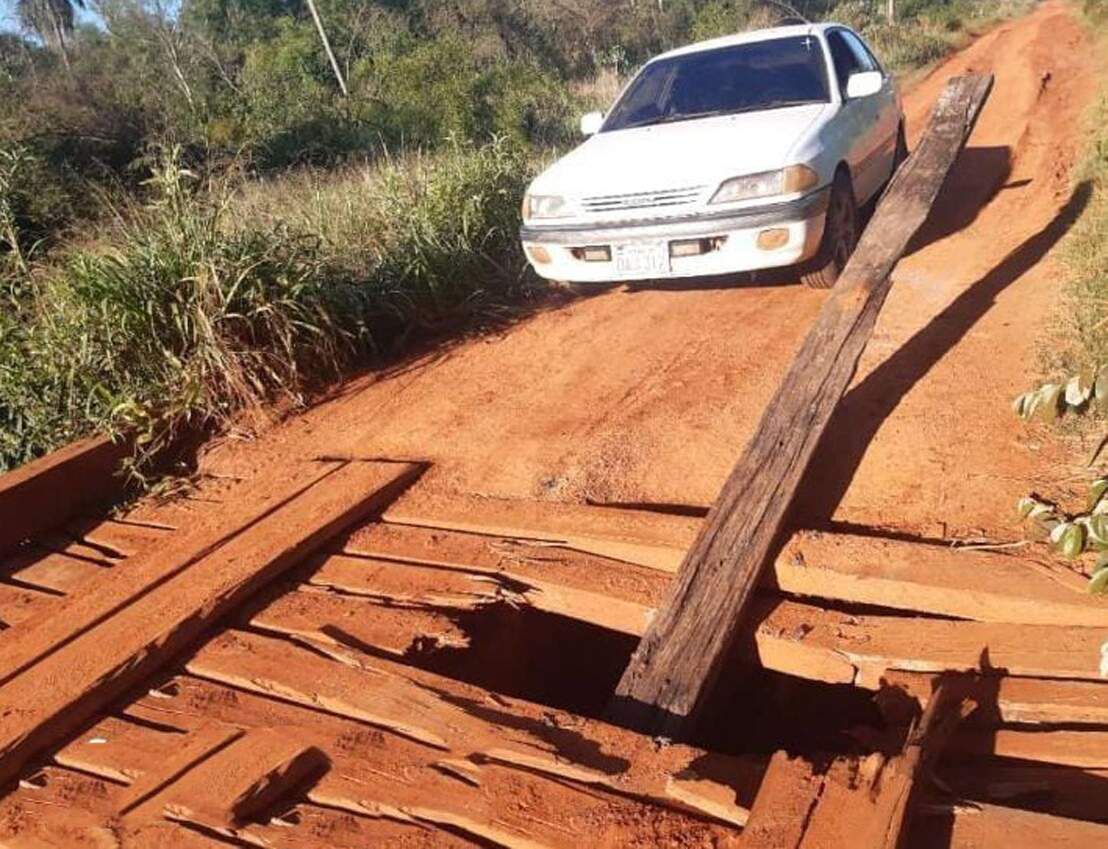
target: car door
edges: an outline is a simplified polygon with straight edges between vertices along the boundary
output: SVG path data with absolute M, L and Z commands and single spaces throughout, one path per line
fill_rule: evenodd
M 867 98 L 867 119 L 872 122 L 867 131 L 873 182 L 872 191 L 880 190 L 891 174 L 896 148 L 896 141 L 899 124 L 898 106 L 894 82 L 891 75 L 887 74 L 866 44 L 856 33 L 843 29 L 842 36 L 863 71 L 879 71 L 883 78 L 882 90 Z
M 881 104 L 884 91 L 892 87 L 886 83 L 881 94 L 868 97 L 849 99 L 846 94 L 848 78 L 855 73 L 878 69 L 875 62 L 854 35 L 841 27 L 828 31 L 826 36 L 842 103 L 837 120 L 841 125 L 841 137 L 844 148 L 843 155 L 850 167 L 857 201 L 863 204 L 879 189 L 888 176 L 890 168 L 882 169 L 882 155 Z M 853 36 L 853 43 L 847 38 Z

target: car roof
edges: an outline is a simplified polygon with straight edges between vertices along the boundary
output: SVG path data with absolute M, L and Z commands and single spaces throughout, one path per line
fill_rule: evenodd
M 681 47 L 656 56 L 649 62 L 715 49 L 742 44 L 793 36 L 812 35 L 825 32 L 829 29 L 842 27 L 845 25 L 829 22 L 822 23 L 806 23 L 754 30 L 716 38 L 699 42 Z

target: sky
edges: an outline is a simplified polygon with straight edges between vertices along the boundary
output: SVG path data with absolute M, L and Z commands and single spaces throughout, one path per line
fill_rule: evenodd
M 5 31 L 18 31 L 20 28 L 15 12 L 16 0 L 0 0 L 0 30 Z M 94 13 L 88 10 L 82 10 L 78 9 L 78 23 L 94 23 L 99 20 L 98 16 Z

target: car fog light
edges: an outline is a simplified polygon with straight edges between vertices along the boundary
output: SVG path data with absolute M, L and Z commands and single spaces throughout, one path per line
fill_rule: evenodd
M 699 255 L 706 252 L 707 248 L 707 240 L 703 239 L 696 239 L 692 240 L 686 240 L 674 241 L 670 243 L 670 256 L 674 258 L 693 256 Z
M 529 256 L 535 264 L 549 264 L 552 260 L 551 256 L 548 250 L 541 246 L 528 246 L 526 249 Z
M 576 259 L 588 262 L 607 262 L 611 261 L 611 251 L 609 246 L 605 245 L 601 246 L 589 246 L 573 249 L 572 253 Z
M 763 250 L 773 250 L 783 247 L 788 243 L 790 236 L 789 230 L 784 228 L 774 228 L 761 231 L 757 238 L 757 246 Z

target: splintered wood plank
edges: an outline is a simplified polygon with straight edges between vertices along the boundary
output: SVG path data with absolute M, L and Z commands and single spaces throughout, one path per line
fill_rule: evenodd
M 1039 723 L 1054 723 L 1108 725 L 1108 682 L 1095 681 L 1054 680 L 1000 676 L 983 679 L 974 695 L 981 708 L 970 718 L 971 724 L 985 722 L 995 724 L 999 722 L 1028 724 Z M 936 676 L 929 674 L 887 670 L 884 676 L 886 686 L 898 688 L 926 704 Z
M 762 622 L 751 621 L 755 648 L 765 668 L 807 679 L 879 689 L 885 686 L 898 687 L 925 704 L 937 674 L 950 670 L 994 672 L 981 683 L 980 699 L 989 706 L 970 719 L 978 724 L 1063 722 L 1093 724 L 1108 721 L 1108 685 L 1098 680 L 1099 645 L 1104 639 L 1097 629 L 1015 625 L 871 615 L 852 615 L 785 600 L 764 598 L 758 602 Z M 308 579 L 310 588 L 337 590 L 332 598 L 309 592 L 291 593 L 257 612 L 250 623 L 266 630 L 338 645 L 351 640 L 399 656 L 430 640 L 441 646 L 465 647 L 470 641 L 456 621 L 501 601 L 517 609 L 529 606 L 567 619 L 633 636 L 642 635 L 653 609 L 622 599 L 540 582 L 510 573 L 450 571 L 440 588 L 441 569 L 335 555 L 324 559 Z M 486 577 L 486 595 L 465 592 Z
M 1066 567 L 1050 568 L 1027 558 L 1022 552 L 1007 553 L 840 533 L 797 531 L 775 559 L 762 584 L 791 594 L 983 621 L 1101 627 L 1108 625 L 1108 605 L 1087 593 L 1086 582 Z M 699 521 L 691 518 L 579 505 L 559 505 L 547 529 L 542 524 L 546 504 L 458 497 L 458 505 L 415 495 L 416 506 L 398 508 L 398 518 L 411 525 L 381 524 L 362 529 L 346 544 L 346 553 L 436 562 L 443 566 L 504 568 L 512 571 L 513 546 L 519 561 L 544 559 L 559 583 L 571 582 L 573 572 L 558 568 L 559 560 L 587 550 L 601 551 L 613 540 L 644 553 L 642 557 L 631 556 L 627 547 L 621 561 L 597 557 L 590 565 L 599 572 L 594 581 L 580 584 L 583 589 L 612 588 L 613 594 L 624 595 L 621 578 L 627 575 L 646 585 L 646 597 L 636 598 L 652 605 L 662 601 L 656 588 L 668 585 L 641 573 L 643 568 L 662 574 L 675 573 L 694 538 Z M 539 561 L 526 574 L 542 578 Z
M 376 511 L 420 473 L 420 467 L 401 463 L 352 462 L 335 471 L 293 498 L 280 500 L 248 527 L 235 535 L 220 534 L 216 540 L 204 536 L 202 548 L 157 582 L 140 586 L 104 616 L 100 599 L 76 598 L 77 617 L 66 608 L 58 617 L 87 623 L 85 628 L 59 643 L 35 646 L 43 628 L 27 633 L 13 654 L 31 658 L 6 676 L 0 686 L 0 785 L 11 782 L 32 756 L 67 737 L 68 732 L 191 646 L 209 627 L 349 524 Z M 120 572 L 132 577 L 131 568 Z M 0 662 L 0 669 L 13 669 Z
M 563 780 L 603 788 L 644 804 L 659 805 L 737 824 L 745 819 L 746 809 L 735 801 L 736 786 L 743 786 L 753 770 L 744 760 L 710 758 L 686 747 L 668 747 L 658 753 L 648 739 L 586 719 L 566 717 L 573 733 L 548 733 L 543 710 L 519 701 L 493 697 L 484 691 L 376 657 L 336 652 L 334 662 L 278 639 L 237 632 L 229 633 L 208 644 L 186 666 L 191 675 L 356 720 L 425 747 L 435 762 L 461 758 L 477 763 L 494 763 L 532 774 L 549 773 Z M 702 801 L 696 787 L 697 780 L 716 783 L 733 801 L 725 806 L 716 794 Z M 699 763 L 727 764 L 728 780 Z M 669 785 L 677 778 L 676 793 Z
M 428 492 L 414 492 L 391 507 L 385 514 L 386 522 L 417 527 L 458 531 L 489 536 L 542 542 L 612 559 L 641 564 L 667 572 L 674 572 L 697 526 L 684 517 L 631 509 L 614 509 L 548 502 L 508 501 L 456 494 L 444 495 Z
M 762 577 L 796 491 L 830 418 L 850 382 L 890 286 L 892 270 L 928 212 L 991 90 L 992 76 L 968 75 L 951 79 L 940 96 L 929 125 L 912 156 L 895 175 L 857 247 L 767 409 L 682 566 L 671 595 L 644 636 L 617 689 L 609 714 L 620 722 L 650 732 L 677 736 L 688 731 L 705 699 L 713 687 L 740 632 L 747 607 Z
M 792 537 L 774 562 L 775 585 L 789 593 L 990 622 L 1099 627 L 1108 627 L 1108 604 L 1086 592 L 1086 582 L 1066 568 L 1052 570 L 1017 554 L 975 550 L 962 551 L 948 547 L 844 534 L 800 532 Z
M 853 615 L 794 602 L 760 599 L 754 611 L 757 627 L 756 650 L 764 666 L 802 677 L 834 683 L 852 683 L 870 689 L 880 689 L 882 677 L 890 670 L 925 672 L 970 671 L 1044 678 L 1099 680 L 1100 647 L 1104 641 L 1103 629 L 973 622 L 892 616 Z
M 353 533 L 343 546 L 343 552 L 352 555 L 380 559 L 397 560 L 418 565 L 486 572 L 505 571 L 532 578 L 652 604 L 664 595 L 669 583 L 668 575 L 650 567 L 606 558 L 542 542 L 392 524 L 382 522 L 368 525 Z
M 334 590 L 369 599 L 391 607 L 416 608 L 444 611 L 478 610 L 483 606 L 501 601 L 518 606 L 525 605 L 544 612 L 569 616 L 580 621 L 623 632 L 640 634 L 653 610 L 609 593 L 600 593 L 535 577 L 533 572 L 506 568 L 498 570 L 462 567 L 443 567 L 337 555 L 326 558 L 307 580 L 308 586 Z

